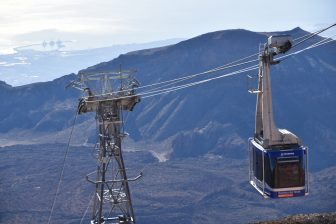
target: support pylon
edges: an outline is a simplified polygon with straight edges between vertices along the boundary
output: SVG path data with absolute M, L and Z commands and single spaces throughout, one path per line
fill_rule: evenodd
M 95 191 L 91 224 L 123 223 L 124 224 L 134 224 L 135 220 L 129 186 L 129 182 L 139 179 L 142 175 L 141 172 L 136 178 L 128 178 L 126 172 L 125 166 L 122 153 L 122 141 L 126 134 L 124 130 L 123 112 L 132 111 L 136 103 L 140 102 L 139 96 L 135 95 L 134 88 L 138 87 L 138 82 L 134 79 L 129 71 L 122 71 L 118 72 L 79 73 L 80 79 L 78 83 L 88 94 L 88 96 L 81 98 L 78 108 L 78 113 L 96 112 L 96 120 L 99 131 L 99 143 L 97 149 L 97 171 L 87 175 L 87 180 L 95 185 Z M 94 91 L 94 87 L 101 86 L 101 91 Z M 115 92 L 113 92 L 113 87 L 117 87 Z

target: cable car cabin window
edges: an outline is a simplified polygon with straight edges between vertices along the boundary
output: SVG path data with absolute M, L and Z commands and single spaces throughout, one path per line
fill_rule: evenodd
M 275 160 L 270 158 L 271 157 L 265 156 L 265 160 L 264 158 L 265 164 L 265 181 L 270 187 L 274 188 L 274 172 L 275 164 Z
M 263 161 L 262 159 L 263 153 L 259 150 L 255 148 L 253 148 L 253 171 L 255 176 L 258 180 L 263 181 Z
M 288 157 L 282 158 L 270 156 L 270 153 L 264 153 L 260 150 L 254 147 L 253 148 L 253 171 L 254 175 L 259 181 L 263 181 L 263 175 L 268 186 L 272 188 L 280 188 L 301 187 L 305 185 L 305 170 L 304 166 L 303 157 Z M 264 168 L 263 165 L 263 155 L 264 157 Z
M 305 176 L 303 166 L 303 162 L 298 158 L 284 158 L 286 159 L 281 158 L 276 161 L 276 164 L 274 176 L 274 188 L 282 188 L 297 187 L 304 186 L 305 180 Z

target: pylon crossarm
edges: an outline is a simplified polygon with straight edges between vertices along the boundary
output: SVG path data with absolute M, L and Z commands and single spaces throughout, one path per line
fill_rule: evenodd
M 142 176 L 143 178 L 143 174 L 141 171 L 139 175 L 133 178 L 123 179 L 108 180 L 102 181 L 95 181 L 91 179 L 90 179 L 89 175 L 95 173 L 97 173 L 95 172 L 97 171 L 93 172 L 87 175 L 86 178 L 87 181 L 94 184 L 109 183 L 113 183 L 128 182 L 132 182 L 137 180 L 141 178 Z
M 97 97 L 91 96 L 85 97 L 81 99 L 78 105 L 78 113 L 80 114 L 90 112 L 94 112 L 98 111 L 99 103 L 103 102 L 106 103 L 116 103 L 116 104 L 121 106 L 123 110 L 132 111 L 135 105 L 140 102 L 140 97 L 136 95 L 132 95 L 125 97 L 121 98 L 103 97 Z

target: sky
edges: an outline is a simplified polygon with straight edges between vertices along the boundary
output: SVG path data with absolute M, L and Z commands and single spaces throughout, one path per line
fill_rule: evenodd
M 124 44 L 148 42 L 173 38 L 189 38 L 209 32 L 220 30 L 243 28 L 254 31 L 280 31 L 289 30 L 299 26 L 308 31 L 315 31 L 336 22 L 336 0 L 283 0 L 279 1 L 259 0 L 252 1 L 246 0 L 134 0 L 61 0 L 54 1 L 44 0 L 0 0 L 0 51 L 8 50 L 12 47 L 22 46 L 60 40 L 69 42 L 65 43 L 68 49 L 82 49 Z M 331 32 L 336 33 L 335 28 Z

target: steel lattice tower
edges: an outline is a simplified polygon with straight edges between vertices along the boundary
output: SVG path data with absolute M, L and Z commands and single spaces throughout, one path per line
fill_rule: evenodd
M 79 82 L 74 83 L 86 92 L 87 96 L 81 98 L 78 107 L 78 114 L 90 112 L 96 112 L 96 120 L 99 131 L 99 143 L 97 146 L 97 171 L 91 173 L 87 175 L 87 180 L 95 185 L 95 191 L 91 224 L 119 223 L 134 224 L 135 221 L 129 185 L 129 181 L 135 181 L 143 175 L 141 174 L 134 178 L 130 179 L 127 176 L 122 153 L 122 141 L 126 134 L 123 127 L 124 123 L 123 116 L 124 112 L 132 111 L 136 103 L 140 102 L 139 96 L 135 95 L 134 88 L 138 87 L 139 83 L 134 79 L 131 71 L 121 71 L 117 72 L 79 73 Z

